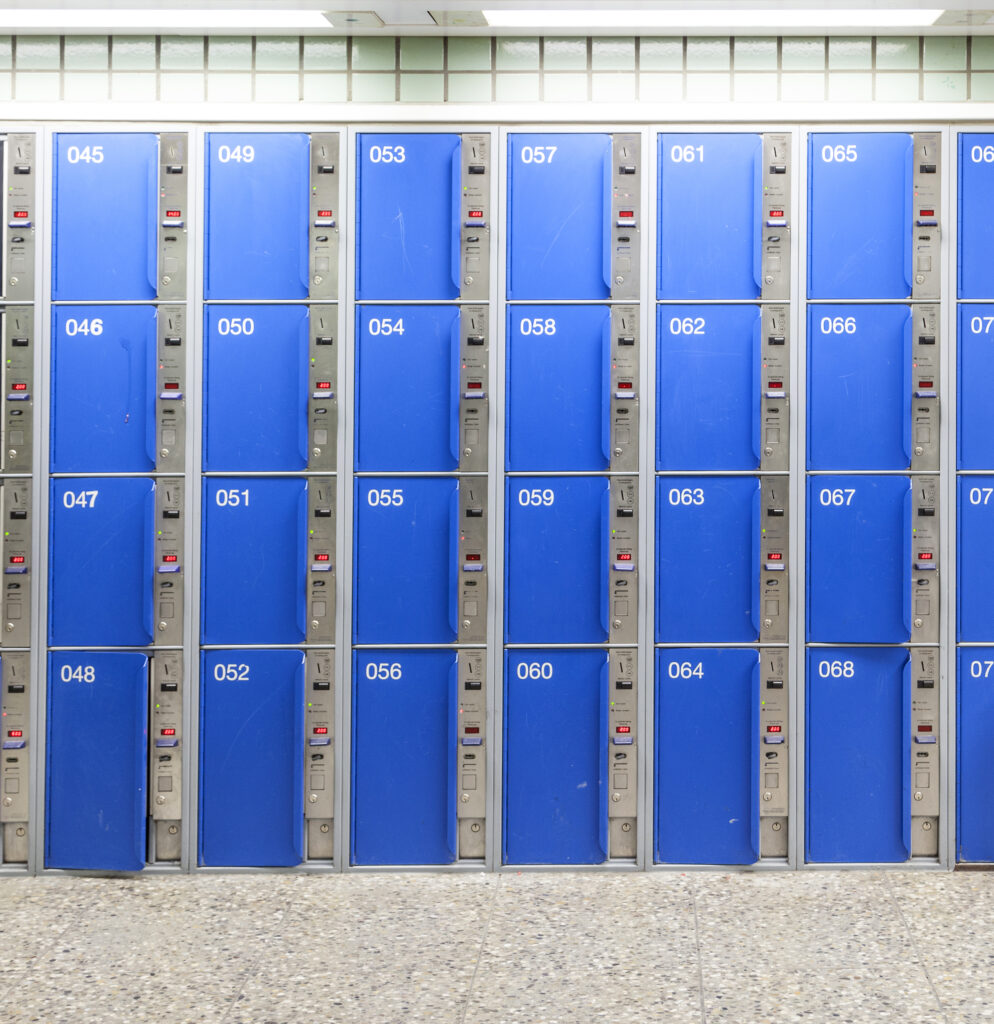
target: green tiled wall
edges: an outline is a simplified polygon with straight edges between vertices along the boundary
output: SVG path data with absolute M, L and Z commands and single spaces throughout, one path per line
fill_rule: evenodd
M 991 101 L 994 97 L 994 38 L 954 37 L 669 37 L 457 37 L 392 37 L 99 36 L 0 36 L 0 100 L 99 102 L 313 102 L 400 103 L 571 102 L 685 102 L 746 101 L 819 102 Z

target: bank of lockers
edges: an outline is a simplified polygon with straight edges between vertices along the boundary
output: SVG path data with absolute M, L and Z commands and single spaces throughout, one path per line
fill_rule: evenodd
M 957 468 L 967 470 L 989 469 L 994 467 L 994 403 L 990 402 L 991 383 L 994 378 L 994 304 L 963 304 L 958 307 L 957 388 Z
M 960 133 L 958 152 L 957 271 L 958 297 L 962 299 L 989 299 L 994 296 L 994 273 L 989 256 L 989 241 L 994 231 L 994 213 L 988 200 L 994 183 L 994 136 L 986 133 Z
M 987 862 L 994 861 L 994 797 L 991 790 L 992 762 L 994 755 L 994 648 L 963 646 L 957 650 L 957 706 L 956 710 L 957 750 L 956 777 L 957 834 L 956 857 L 958 861 Z

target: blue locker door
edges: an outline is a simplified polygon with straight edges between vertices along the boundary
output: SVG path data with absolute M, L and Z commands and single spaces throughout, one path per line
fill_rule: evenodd
M 204 308 L 204 417 L 203 468 L 208 471 L 296 471 L 306 469 L 309 455 L 308 423 L 309 319 L 307 306 L 259 306 L 212 305 Z
M 54 138 L 54 183 L 52 297 L 55 301 L 90 300 L 142 301 L 156 298 L 158 274 L 158 136 L 148 133 L 80 134 L 59 134 Z
M 507 309 L 507 382 L 506 469 L 520 471 L 603 471 L 610 467 L 610 411 L 611 331 L 610 310 L 603 306 L 514 306 Z
M 608 553 L 610 491 L 607 477 L 515 477 L 506 479 L 505 641 L 509 643 L 603 643 L 609 639 L 608 604 Z
M 912 288 L 912 205 L 913 139 L 908 133 L 815 133 L 808 137 L 808 296 L 816 299 L 909 298 Z
M 957 716 L 957 860 L 961 862 L 994 862 L 994 650 L 987 648 L 965 648 L 958 649 Z
M 356 644 L 385 643 L 451 643 L 457 639 L 457 575 L 459 483 L 453 478 L 410 478 L 370 477 L 355 480 L 354 568 L 353 573 L 354 611 L 353 639 Z
M 807 480 L 807 639 L 811 642 L 844 643 L 903 643 L 910 639 L 912 502 L 910 478 L 905 477 L 823 475 Z
M 280 867 L 297 865 L 303 858 L 304 805 L 304 653 L 290 650 L 214 650 L 201 653 L 200 765 L 199 770 L 199 864 L 206 866 Z
M 808 307 L 808 378 L 807 441 L 808 469 L 817 470 L 906 470 L 911 466 L 912 344 L 911 308 L 907 306 L 826 305 Z
M 994 403 L 990 400 L 994 391 L 994 305 L 960 305 L 958 313 L 957 381 L 958 385 L 957 418 L 958 446 L 957 467 L 961 469 L 994 469 Z
M 561 299 L 606 299 L 610 297 L 610 224 L 612 177 L 612 139 L 608 134 L 514 134 L 508 137 L 508 183 L 507 298 L 515 300 Z
M 989 198 L 994 192 L 994 133 L 960 133 L 959 139 L 958 177 L 959 193 L 958 218 L 958 297 L 969 299 L 994 297 L 994 266 L 990 257 L 990 240 L 994 235 L 994 209 Z
M 53 646 L 144 646 L 153 640 L 154 512 L 155 481 L 145 478 L 58 478 L 50 483 L 49 570 L 49 644 Z
M 357 177 L 356 299 L 361 300 L 448 300 L 460 297 L 460 220 L 462 191 L 460 135 L 452 134 L 362 134 L 358 136 Z
M 460 311 L 454 306 L 361 306 L 356 310 L 356 416 L 355 469 L 362 471 L 454 471 L 459 465 Z
M 757 134 L 680 134 L 658 135 L 658 177 L 657 298 L 662 299 L 755 299 L 761 295 L 762 137 Z
M 608 655 L 605 651 L 527 650 L 505 650 L 503 785 L 503 864 L 599 864 L 608 858 Z
M 958 641 L 983 642 L 994 641 L 994 476 L 960 476 L 958 480 L 957 523 L 957 579 L 956 588 Z
M 657 307 L 657 377 L 656 469 L 666 471 L 752 471 L 760 465 L 761 373 L 761 314 L 758 305 L 718 306 L 683 305 Z
M 140 653 L 57 652 L 48 655 L 48 679 L 45 868 L 139 871 L 144 867 L 146 857 L 148 658 Z
M 456 785 L 458 730 L 457 655 L 451 651 L 401 651 L 388 649 L 355 651 L 353 657 L 352 792 L 351 863 L 361 865 L 448 864 L 457 858 L 457 798 Z
M 52 308 L 51 471 L 60 473 L 101 472 L 153 472 L 156 465 L 156 425 L 155 420 L 157 340 L 157 313 L 153 306 L 60 306 Z
M 806 860 L 818 863 L 877 863 L 906 861 L 910 855 L 910 666 L 907 652 L 899 648 L 830 648 L 809 649 L 807 657 L 806 710 Z
M 660 477 L 656 483 L 656 641 L 694 643 L 725 642 L 753 642 L 759 638 L 758 610 L 760 551 L 760 480 L 755 477 Z
M 207 133 L 205 260 L 205 298 L 214 300 L 267 299 L 303 299 L 309 295 L 309 248 L 310 138 L 303 133 Z
M 203 644 L 295 644 L 306 640 L 307 481 L 296 478 L 218 477 L 203 480 L 201 631 Z
M 655 862 L 677 864 L 751 864 L 759 859 L 759 653 L 747 650 L 689 649 L 657 649 L 656 656 L 655 744 Z

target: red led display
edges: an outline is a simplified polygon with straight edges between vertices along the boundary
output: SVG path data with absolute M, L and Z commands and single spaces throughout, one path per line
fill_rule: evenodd
M 327 553 L 317 553 L 315 556 L 315 561 L 320 562 L 326 562 L 330 561 L 330 555 Z
M 164 386 L 166 390 L 178 390 L 180 386 L 178 382 L 166 382 Z
M 782 218 L 784 215 L 784 209 L 771 209 L 769 212 L 769 216 L 773 218 Z
M 482 382 L 478 381 L 469 381 L 467 385 L 468 389 L 482 389 Z
M 481 555 L 478 553 L 469 553 L 465 556 L 467 562 L 477 562 L 481 561 Z
M 928 733 L 933 731 L 933 726 L 930 724 L 919 724 L 918 727 L 918 732 L 923 732 Z
M 934 209 L 921 209 L 920 212 L 920 216 L 925 217 L 934 217 L 935 213 Z
M 163 563 L 176 563 L 178 560 L 178 555 L 172 554 L 168 554 L 163 556 Z
M 933 553 L 929 551 L 930 552 L 921 552 L 918 556 L 919 560 L 931 560 L 933 557 Z
M 328 727 L 318 726 L 313 729 L 314 735 L 326 735 L 328 732 Z
M 934 383 L 932 380 L 919 380 L 919 387 L 924 388 L 932 388 Z
M 632 561 L 632 553 L 619 553 L 617 557 L 618 561 Z
M 480 733 L 480 726 L 466 726 L 464 730 L 465 734 L 471 735 L 475 735 Z
M 631 726 L 627 725 L 623 725 L 616 728 L 616 732 L 620 734 L 629 734 L 631 731 Z
M 10 564 L 24 564 L 25 560 L 25 556 L 21 555 L 14 555 L 9 558 Z
M 8 736 L 14 738 L 19 738 L 23 737 L 23 730 L 18 729 L 16 730 L 8 730 Z
M 768 384 L 768 389 L 783 389 L 783 382 L 771 380 Z
M 18 383 L 14 383 L 12 386 L 12 391 L 19 392 L 27 390 L 27 384 L 23 382 Z
M 316 383 L 316 388 L 320 390 L 326 390 L 331 388 L 331 381 L 320 381 Z
M 769 561 L 773 561 L 782 560 L 783 556 L 781 552 L 770 552 L 767 557 Z
M 167 210 L 165 214 L 166 218 L 180 218 L 182 215 L 181 210 Z
M 176 732 L 176 728 L 163 728 L 160 732 L 162 736 L 175 736 Z
M 632 381 L 619 381 L 617 385 L 619 389 L 632 389 L 633 385 Z
M 634 218 L 634 210 L 619 210 L 619 217 L 624 218 Z
M 483 210 L 470 210 L 467 215 L 472 219 L 479 219 L 483 217 Z
M 27 219 L 29 215 L 28 210 L 15 210 L 12 216 L 16 219 Z
M 325 209 L 323 210 L 318 210 L 317 215 L 318 216 L 323 218 L 327 218 L 333 216 L 333 211 L 330 209 Z
M 766 727 L 768 733 L 782 733 L 782 725 L 770 725 Z

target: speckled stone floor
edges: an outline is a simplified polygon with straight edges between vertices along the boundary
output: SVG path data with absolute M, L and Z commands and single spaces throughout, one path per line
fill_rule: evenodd
M 803 873 L 503 874 L 224 875 L 119 879 L 56 877 L 0 879 L 0 1021 L 63 1024 L 202 1024 L 636 1024 L 759 1024 L 801 1021 L 835 1024 L 954 1024 L 994 1020 L 994 873 L 820 872 Z

